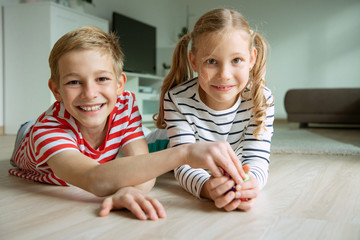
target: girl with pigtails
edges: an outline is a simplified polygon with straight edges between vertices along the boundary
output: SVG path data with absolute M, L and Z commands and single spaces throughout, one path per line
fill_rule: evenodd
M 272 92 L 267 88 L 265 79 L 267 46 L 265 40 L 257 33 L 251 30 L 247 22 L 239 12 L 229 9 L 215 9 L 203 15 L 196 23 L 192 32 L 182 37 L 175 48 L 170 71 L 164 81 L 161 90 L 159 114 L 155 116 L 157 127 L 162 129 L 166 128 L 171 147 L 202 141 L 213 142 L 227 142 L 236 155 L 248 174 L 249 180 L 237 184 L 225 173 L 220 177 L 211 176 L 207 170 L 183 165 L 174 170 L 175 177 L 183 188 L 195 196 L 201 199 L 205 198 L 214 201 L 216 207 L 229 211 L 238 209 L 246 211 L 252 208 L 260 190 L 264 187 L 268 178 L 271 137 L 273 133 L 274 109 Z

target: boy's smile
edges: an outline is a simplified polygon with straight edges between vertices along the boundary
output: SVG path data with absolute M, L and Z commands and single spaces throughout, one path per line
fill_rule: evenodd
M 75 50 L 67 53 L 60 58 L 58 63 L 60 78 L 58 87 L 54 82 L 50 80 L 49 85 L 57 101 L 62 101 L 67 111 L 74 117 L 79 128 L 82 134 L 95 136 L 99 134 L 102 135 L 106 130 L 106 126 L 108 117 L 113 110 L 117 101 L 117 97 L 123 92 L 126 79 L 124 73 L 117 80 L 113 66 L 113 62 L 111 56 L 95 50 Z

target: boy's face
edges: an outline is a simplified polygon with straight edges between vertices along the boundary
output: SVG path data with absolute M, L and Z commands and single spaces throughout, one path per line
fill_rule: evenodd
M 249 41 L 242 31 L 232 29 L 220 36 L 212 34 L 207 34 L 200 36 L 197 41 L 199 46 L 195 52 L 190 51 L 189 56 L 192 67 L 198 73 L 199 89 L 200 98 L 207 106 L 215 110 L 224 110 L 229 108 L 235 104 L 241 92 L 247 84 L 249 79 L 249 74 L 256 60 L 256 49 L 249 50 Z
M 49 80 L 49 86 L 53 93 L 57 101 L 62 101 L 66 109 L 75 119 L 81 132 L 86 131 L 94 133 L 99 133 L 104 131 L 107 123 L 108 116 L 113 110 L 117 100 L 117 96 L 123 92 L 126 80 L 126 76 L 122 73 L 119 80 L 117 79 L 113 68 L 112 59 L 109 54 L 104 54 L 95 50 L 74 50 L 63 55 L 59 60 L 58 64 L 60 77 L 58 86 L 51 80 Z

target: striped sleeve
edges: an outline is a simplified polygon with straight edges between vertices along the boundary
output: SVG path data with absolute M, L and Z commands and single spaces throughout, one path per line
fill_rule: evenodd
M 178 109 L 174 103 L 170 93 L 167 93 L 164 100 L 164 118 L 167 125 L 167 129 L 171 147 L 175 147 L 184 144 L 193 143 L 196 141 L 194 131 L 187 120 L 185 119 L 184 115 L 180 113 Z M 193 169 L 188 165 L 184 165 L 174 169 L 174 174 L 176 179 L 183 188 L 190 193 L 196 197 L 200 198 L 201 189 L 203 185 L 210 177 L 209 173 L 203 169 Z
M 271 105 L 267 108 L 266 112 L 265 129 L 259 135 L 260 139 L 256 139 L 253 134 L 254 131 L 257 127 L 256 123 L 251 119 L 245 133 L 244 143 L 242 151 L 242 155 L 241 160 L 242 164 L 248 164 L 250 167 L 250 173 L 258 180 L 260 191 L 266 184 L 268 179 L 270 158 L 270 150 L 271 140 L 273 133 L 274 110 L 273 97 L 269 91 L 265 96 L 267 97 L 267 103 Z M 265 93 L 270 90 L 264 89 Z
M 49 169 L 46 163 L 50 158 L 56 154 L 66 150 L 74 150 L 79 151 L 78 146 L 73 137 L 68 131 L 62 130 L 60 125 L 58 128 L 49 128 L 43 127 L 39 128 L 35 127 L 34 128 L 30 137 L 30 150 L 34 156 L 36 160 L 36 169 Z

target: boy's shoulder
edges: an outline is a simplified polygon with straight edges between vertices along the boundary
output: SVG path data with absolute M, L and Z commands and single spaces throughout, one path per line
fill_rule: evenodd
M 132 92 L 128 90 L 124 90 L 121 95 L 118 96 L 118 100 L 121 99 L 133 99 L 135 98 L 135 94 Z

